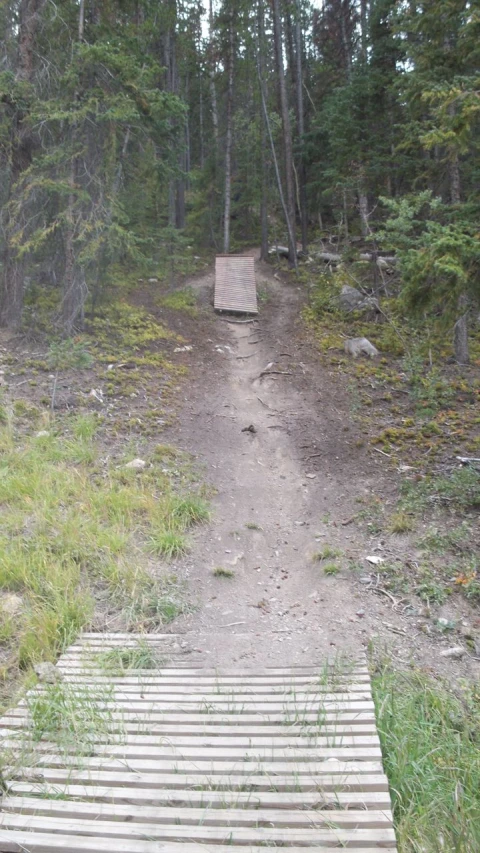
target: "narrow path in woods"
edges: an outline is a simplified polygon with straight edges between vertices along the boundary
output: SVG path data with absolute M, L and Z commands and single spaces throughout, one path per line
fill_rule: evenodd
M 172 427 L 170 439 L 193 453 L 204 467 L 206 481 L 216 489 L 211 523 L 197 532 L 191 553 L 176 569 L 186 577 L 195 612 L 176 621 L 171 630 L 187 633 L 191 646 L 206 653 L 213 664 L 228 666 L 242 661 L 249 665 L 301 664 L 334 652 L 359 653 L 372 638 L 389 645 L 399 660 L 413 660 L 435 668 L 439 655 L 428 639 L 411 630 L 386 596 L 373 595 L 366 580 L 372 568 L 364 557 L 389 552 L 389 547 L 402 547 L 372 533 L 366 524 L 348 523 L 360 513 L 358 499 L 380 494 L 384 501 L 394 497 L 395 477 L 367 449 L 356 446 L 361 431 L 351 413 L 351 398 L 333 373 L 320 364 L 300 326 L 302 291 L 294 284 L 279 280 L 268 266 L 256 262 L 257 284 L 262 301 L 258 320 L 249 323 L 231 322 L 224 316 L 215 316 L 211 307 L 213 272 L 190 282 L 211 318 L 202 328 L 202 338 L 192 339 L 191 375 L 178 425 Z M 339 574 L 326 575 L 323 563 L 314 556 L 327 547 L 338 551 Z M 233 573 L 230 578 L 213 574 L 218 569 Z M 353 561 L 356 571 L 347 568 Z

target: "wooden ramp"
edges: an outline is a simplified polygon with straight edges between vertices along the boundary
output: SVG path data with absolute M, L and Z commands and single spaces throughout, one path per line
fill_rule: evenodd
M 387 782 L 383 771 L 368 672 L 364 663 L 224 672 L 202 667 L 182 654 L 181 645 L 171 636 L 151 636 L 87 634 L 60 659 L 58 667 L 64 678 L 52 684 L 42 683 L 0 721 L 4 757 L 11 750 L 7 784 L 0 815 L 0 850 L 27 853 L 99 853 L 106 850 L 127 853 L 263 853 L 265 847 L 281 847 L 295 853 L 306 847 L 325 852 L 337 848 L 356 853 L 396 850 Z
M 258 314 L 255 273 L 254 262 L 254 257 L 226 255 L 220 255 L 216 256 L 214 310 L 254 314 Z

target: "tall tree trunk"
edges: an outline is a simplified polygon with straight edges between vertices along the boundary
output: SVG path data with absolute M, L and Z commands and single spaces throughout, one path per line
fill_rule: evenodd
M 361 38 L 360 42 L 361 48 L 360 53 L 362 61 L 366 64 L 367 58 L 368 30 L 368 0 L 360 0 L 360 20 Z
M 287 208 L 278 161 L 276 153 L 272 130 L 267 108 L 267 99 L 265 91 L 265 82 L 262 75 L 262 66 L 261 53 L 263 49 L 263 40 L 259 38 L 256 49 L 256 57 L 257 71 L 261 100 L 263 117 L 269 140 L 277 185 L 280 200 L 285 219 L 289 243 L 294 241 L 294 233 L 293 235 Z M 263 16 L 263 0 L 258 0 L 258 12 L 260 25 L 259 26 L 259 36 L 264 33 Z
M 261 234 L 261 246 L 260 259 L 264 261 L 268 261 L 268 170 L 266 154 L 267 142 L 267 127 L 265 114 L 262 108 L 261 133 L 260 143 L 261 147 L 261 195 L 260 212 Z M 257 51 L 258 67 L 260 83 L 261 88 L 264 75 L 263 60 L 263 52 L 265 40 L 263 10 L 261 2 L 259 2 L 257 11 L 258 33 L 258 40 L 259 48 Z M 260 95 L 262 101 L 263 97 L 261 90 Z
M 13 216 L 7 202 L 4 208 L 3 224 L 4 240 L 0 297 L 0 324 L 15 329 L 20 325 L 23 312 L 25 259 L 19 257 L 17 243 L 18 236 L 24 223 Z M 35 145 L 35 141 L 27 122 L 28 110 L 24 104 L 10 103 L 12 111 L 10 149 L 9 200 L 12 201 L 22 175 L 31 165 Z M 16 80 L 29 83 L 33 80 L 34 66 L 35 43 L 40 21 L 40 14 L 45 0 L 21 0 L 18 11 L 18 42 Z
M 224 204 L 224 235 L 223 250 L 226 255 L 230 250 L 230 222 L 231 200 L 232 155 L 233 133 L 233 94 L 235 47 L 234 20 L 233 6 L 232 8 L 229 25 L 229 46 L 227 62 L 228 76 L 227 101 L 226 130 L 225 157 L 225 181 Z
M 219 125 L 217 99 L 216 95 L 215 74 L 216 63 L 214 57 L 213 31 L 214 27 L 213 4 L 213 0 L 209 0 L 209 80 L 211 101 L 212 115 L 213 132 L 215 147 L 215 152 L 217 155 L 219 134 L 218 129 Z
M 468 364 L 470 360 L 469 354 L 468 331 L 468 297 L 464 292 L 459 296 L 457 304 L 459 316 L 455 324 L 454 331 L 454 340 L 455 358 L 458 364 Z M 449 161 L 450 197 L 452 205 L 457 205 L 461 203 L 461 183 L 458 152 L 453 151 Z M 456 107 L 452 104 L 449 109 L 450 114 L 453 115 Z
M 288 233 L 289 253 L 289 262 L 292 267 L 297 268 L 297 257 L 295 228 L 296 222 L 295 197 L 292 140 L 285 75 L 284 71 L 282 27 L 280 12 L 280 0 L 274 0 L 272 5 L 273 11 L 274 39 L 282 123 L 285 171 L 286 195 L 287 216 L 289 221 Z
M 300 0 L 296 0 L 296 16 L 295 31 L 296 53 L 296 92 L 300 161 L 298 170 L 299 178 L 299 201 L 301 225 L 302 248 L 305 253 L 308 247 L 308 238 L 307 229 L 308 225 L 307 214 L 306 181 L 306 169 L 304 155 L 304 136 L 305 132 L 304 111 L 303 86 L 303 52 L 301 18 L 301 5 Z

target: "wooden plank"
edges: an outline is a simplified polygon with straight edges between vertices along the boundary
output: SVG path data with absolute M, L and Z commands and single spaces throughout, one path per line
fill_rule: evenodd
M 388 791 L 343 790 L 327 792 L 291 791 L 287 793 L 266 791 L 245 791 L 181 789 L 160 788 L 156 790 L 128 787 L 124 784 L 117 787 L 112 787 L 97 785 L 58 783 L 59 784 L 14 782 L 9 784 L 9 799 L 27 794 L 34 804 L 45 797 L 54 798 L 60 796 L 59 807 L 63 806 L 64 798 L 111 804 L 142 806 L 197 807 L 219 808 L 222 812 L 227 805 L 241 806 L 244 810 L 305 808 L 333 810 L 337 806 L 342 809 L 383 810 L 390 810 L 390 799 Z
M 140 749 L 147 747 L 169 747 L 176 750 L 181 750 L 184 755 L 192 754 L 189 750 L 222 749 L 225 755 L 231 755 L 230 749 L 241 749 L 244 756 L 244 750 L 278 750 L 282 753 L 288 750 L 300 750 L 298 754 L 302 755 L 301 750 L 340 746 L 344 748 L 351 747 L 359 748 L 378 747 L 380 743 L 378 735 L 352 735 L 334 734 L 325 736 L 315 735 L 308 737 L 265 737 L 254 735 L 243 737 L 218 737 L 214 734 L 209 736 L 172 736 L 156 733 L 142 735 L 138 734 L 128 734 L 121 732 L 115 736 L 114 734 L 98 736 L 93 740 L 95 744 Z M 13 748 L 26 744 L 23 733 L 1 729 L 4 748 Z M 36 745 L 50 748 L 56 744 L 44 738 Z
M 17 771 L 13 780 L 55 784 L 80 782 L 87 785 L 126 786 L 139 789 L 153 789 L 157 792 L 163 789 L 184 789 L 189 788 L 203 790 L 235 791 L 248 789 L 252 792 L 306 792 L 367 791 L 388 791 L 388 785 L 381 766 L 376 764 L 374 769 L 366 769 L 363 763 L 358 772 L 358 766 L 352 763 L 352 767 L 326 765 L 322 772 L 307 775 L 299 774 L 286 775 L 260 774 L 251 773 L 247 777 L 234 771 L 223 775 L 219 774 L 209 777 L 195 770 L 189 773 L 143 773 L 132 768 L 127 772 L 124 765 L 113 769 L 61 766 L 24 767 L 21 772 Z
M 56 851 L 63 853 L 112 853 L 112 845 L 111 840 L 83 837 L 72 835 L 56 835 L 51 833 L 9 832 L 0 832 L 0 853 L 52 853 Z M 176 843 L 173 849 L 171 843 L 164 843 L 157 841 L 144 841 L 115 839 L 115 853 L 174 853 L 200 853 L 198 844 L 184 844 Z M 209 844 L 203 844 L 201 853 L 246 853 L 245 846 Z M 371 847 L 348 847 L 349 853 L 378 853 L 379 846 Z M 316 845 L 316 853 L 331 853 L 332 845 Z M 248 846 L 248 853 L 265 853 L 264 847 Z M 288 847 L 289 853 L 305 853 L 305 847 Z M 381 849 L 394 851 L 396 845 L 385 843 Z
M 178 712 L 178 705 L 173 709 L 161 710 L 155 705 L 129 710 L 131 706 L 127 704 L 123 708 L 119 705 L 109 709 L 110 717 L 125 721 L 132 720 L 149 723 L 176 723 L 186 725 L 192 723 L 219 724 L 233 726 L 251 724 L 260 727 L 275 724 L 287 727 L 309 725 L 323 726 L 327 724 L 347 723 L 354 725 L 365 721 L 374 722 L 374 701 L 370 702 L 356 703 L 353 707 L 348 703 L 334 703 L 321 713 L 296 713 L 295 711 L 287 713 L 278 713 L 252 712 L 240 714 L 218 713 L 212 714 L 188 709 Z M 9 712 L 9 716 L 25 716 L 28 712 L 24 701 L 23 702 Z
M 112 678 L 99 683 L 92 680 L 65 680 L 76 690 L 86 689 L 92 690 L 96 683 L 100 691 L 107 685 L 112 687 L 115 693 L 134 695 L 143 694 L 155 694 L 168 697 L 179 697 L 183 701 L 198 701 L 199 696 L 211 702 L 211 697 L 219 697 L 234 698 L 236 702 L 242 703 L 257 698 L 265 702 L 264 695 L 277 701 L 279 697 L 291 697 L 296 701 L 321 701 L 325 695 L 333 695 L 350 696 L 354 701 L 357 693 L 364 697 L 371 697 L 371 690 L 368 684 L 353 684 L 333 685 L 323 688 L 315 684 L 298 686 L 292 685 L 264 685 L 252 686 L 242 685 L 240 690 L 233 685 L 185 685 L 177 684 L 173 685 L 165 684 L 161 681 L 146 678 L 129 680 Z
M 88 688 L 84 690 L 71 689 L 73 694 L 93 697 L 98 705 L 125 704 L 129 706 L 153 703 L 159 708 L 203 709 L 208 706 L 206 710 L 220 709 L 238 713 L 253 710 L 261 712 L 290 710 L 306 712 L 316 710 L 320 713 L 323 707 L 342 702 L 348 703 L 349 707 L 358 707 L 362 702 L 371 701 L 371 696 L 368 692 L 356 694 L 342 693 L 336 694 L 326 694 L 319 698 L 313 699 L 304 694 L 291 698 L 287 695 L 282 699 L 281 695 L 270 700 L 248 694 L 227 695 L 206 693 L 197 695 L 179 694 L 163 694 L 150 691 L 128 693 L 120 690 L 112 690 L 112 694 L 108 692 L 98 693 L 96 697 L 92 690 Z M 47 691 L 43 688 L 31 690 L 30 696 L 43 694 Z
M 329 845 L 333 847 L 368 844 L 379 845 L 395 841 L 392 828 L 345 829 L 341 827 L 315 827 L 302 829 L 285 827 L 230 827 L 177 825 L 171 826 L 159 824 L 95 820 L 74 820 L 69 817 L 64 818 L 11 814 L 5 812 L 0 817 L 0 825 L 3 829 L 7 828 L 19 830 L 26 829 L 47 832 L 68 832 L 83 835 L 93 835 L 97 838 L 107 837 L 112 839 L 131 838 L 142 840 L 146 837 L 151 840 L 184 842 L 188 841 L 221 843 L 254 844 L 279 843 L 283 846 L 290 844 L 298 844 L 305 846 Z
M 2 804 L 2 812 L 18 812 L 24 815 L 47 816 L 78 819 L 130 821 L 171 825 L 180 817 L 182 825 L 192 825 L 246 827 L 254 827 L 275 824 L 275 827 L 321 828 L 326 825 L 344 828 L 379 828 L 392 826 L 391 815 L 385 811 L 377 810 L 355 810 L 335 809 L 311 811 L 299 808 L 295 809 L 272 809 L 258 808 L 254 809 L 193 807 L 179 809 L 140 806 L 136 805 L 134 809 L 126 805 L 83 802 L 48 801 L 26 797 L 3 797 Z
M 297 747 L 286 749 L 271 747 L 194 747 L 190 746 L 178 747 L 174 744 L 152 745 L 122 743 L 118 744 L 94 742 L 88 744 L 89 756 L 125 758 L 129 763 L 132 759 L 141 761 L 145 760 L 157 762 L 160 767 L 173 761 L 181 768 L 184 762 L 192 762 L 216 764 L 218 762 L 267 762 L 271 764 L 296 762 L 299 768 L 304 764 L 335 759 L 346 761 L 355 760 L 381 760 L 382 755 L 379 743 L 365 747 L 355 746 Z M 54 750 L 58 748 L 55 743 L 41 742 L 35 745 L 35 753 L 41 761 Z M 5 740 L 3 744 L 4 749 L 15 749 L 19 744 L 18 740 Z M 73 756 L 78 755 L 78 747 L 74 742 L 69 753 Z
M 209 776 L 233 774 L 247 776 L 263 773 L 272 777 L 290 775 L 295 778 L 299 776 L 317 777 L 324 773 L 346 774 L 357 773 L 374 774 L 382 772 L 382 765 L 380 759 L 376 760 L 374 754 L 371 760 L 362 757 L 340 760 L 338 753 L 320 761 L 306 761 L 298 763 L 291 761 L 252 760 L 244 761 L 242 759 L 208 760 L 202 763 L 201 772 Z M 67 754 L 59 755 L 47 753 L 35 755 L 37 768 L 54 767 L 67 766 L 71 768 L 78 766 L 92 769 L 120 770 L 126 766 L 133 771 L 140 773 L 157 773 L 182 775 L 199 772 L 198 760 L 191 761 L 180 758 L 170 759 L 162 758 L 154 759 L 99 756 Z
M 66 667 L 62 669 L 64 679 L 70 683 L 81 683 L 102 684 L 106 683 L 131 684 L 145 683 L 181 687 L 191 686 L 200 689 L 207 687 L 226 689 L 235 689 L 240 686 L 243 692 L 246 687 L 249 692 L 259 690 L 265 692 L 272 688 L 282 688 L 289 690 L 313 686 L 318 687 L 321 683 L 318 678 L 309 676 L 294 679 L 286 677 L 266 677 L 254 680 L 246 677 L 235 679 L 218 679 L 211 677 L 194 676 L 186 678 L 164 675 L 152 670 L 136 670 L 131 675 L 129 670 L 121 671 L 114 669 L 110 672 L 106 669 L 87 672 L 80 664 L 78 671 Z M 355 674 L 353 682 L 359 685 L 369 685 L 370 680 L 368 675 Z M 344 678 L 333 681 L 335 689 L 340 686 L 349 688 L 353 680 Z
M 249 741 L 269 743 L 273 737 L 280 745 L 285 742 L 307 741 L 354 736 L 375 736 L 377 730 L 373 719 L 369 722 L 353 724 L 313 724 L 309 726 L 294 725 L 290 726 L 251 725 L 225 725 L 217 724 L 210 718 L 203 724 L 181 722 L 173 724 L 159 722 L 154 724 L 148 719 L 138 722 L 123 721 L 119 715 L 120 728 L 112 726 L 112 731 L 121 731 L 128 739 L 130 735 L 141 737 L 175 737 L 175 743 L 193 743 L 196 739 L 215 738 L 216 742 L 228 745 L 233 739 L 245 738 Z M 9 731 L 18 735 L 22 731 L 27 730 L 30 724 L 28 713 L 25 708 L 23 715 L 9 714 L 2 718 L 0 732 L 7 737 Z
M 271 668 L 220 673 L 214 668 L 203 669 L 192 656 L 155 670 L 108 673 L 101 669 L 95 656 L 107 649 L 136 648 L 138 636 L 90 634 L 70 649 L 58 666 L 70 690 L 80 697 L 87 695 L 104 712 L 109 727 L 83 755 L 74 743 L 69 753 L 44 739 L 25 750 L 30 724 L 26 700 L 0 720 L 4 748 L 23 748 L 23 761 L 28 754 L 34 766 L 5 768 L 11 780 L 0 820 L 0 850 L 27 853 L 81 853 L 114 849 L 118 853 L 198 852 L 199 847 L 213 853 L 261 853 L 265 846 L 284 846 L 298 853 L 307 846 L 319 851 L 342 847 L 361 853 L 380 849 L 395 850 L 388 785 L 383 771 L 368 672 L 363 657 L 340 675 L 337 662 L 329 669 L 314 666 Z M 178 642 L 171 636 L 146 640 L 150 647 L 177 658 Z M 48 688 L 41 684 L 32 692 L 43 695 Z

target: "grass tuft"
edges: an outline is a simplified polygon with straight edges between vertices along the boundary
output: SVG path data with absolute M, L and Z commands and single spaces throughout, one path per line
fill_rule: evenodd
M 154 670 L 159 668 L 162 662 L 156 653 L 146 641 L 139 641 L 134 647 L 128 648 L 112 648 L 105 652 L 99 654 L 96 658 L 96 663 L 109 674 L 119 674 L 133 670 Z
M 448 686 L 420 672 L 405 673 L 394 670 L 388 663 L 383 665 L 372 680 L 385 770 L 390 781 L 399 853 L 437 853 L 441 851 L 456 853 L 472 853 L 480 848 L 480 752 L 478 748 L 480 737 L 480 695 L 476 686 L 462 693 L 461 699 L 456 697 Z
M 218 566 L 213 569 L 212 574 L 216 577 L 228 578 L 232 579 L 235 575 L 234 571 L 230 569 L 220 566 Z
M 167 559 L 178 556 L 187 550 L 187 534 L 192 525 L 208 519 L 208 506 L 192 489 L 193 475 L 170 477 L 156 460 L 141 475 L 125 469 L 120 458 L 105 465 L 96 436 L 102 420 L 94 415 L 70 416 L 55 422 L 55 431 L 41 438 L 16 433 L 10 421 L 0 427 L 0 502 L 3 508 L 0 523 L 0 589 L 7 597 L 17 596 L 21 605 L 14 619 L 0 607 L 0 636 L 1 647 L 0 698 L 10 695 L 13 684 L 38 661 L 53 660 L 74 640 L 80 630 L 93 619 L 97 600 L 104 609 L 106 600 L 121 616 L 122 630 L 152 630 L 185 611 L 184 589 L 173 576 L 153 574 L 149 568 L 152 553 Z

